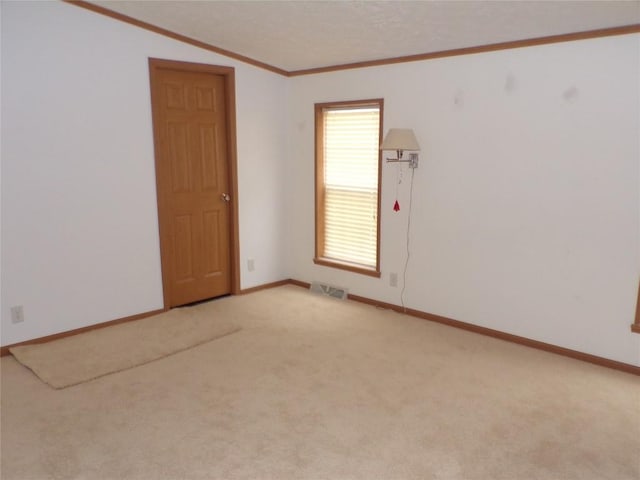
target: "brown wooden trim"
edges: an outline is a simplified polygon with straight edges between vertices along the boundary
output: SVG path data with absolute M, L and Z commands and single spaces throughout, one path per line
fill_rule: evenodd
M 376 277 L 381 278 L 381 270 L 380 266 L 381 260 L 381 222 L 382 206 L 381 202 L 382 196 L 382 176 L 383 172 L 382 169 L 383 153 L 380 148 L 378 151 L 378 162 L 377 209 L 376 255 Z M 380 99 L 378 106 L 379 106 L 379 144 L 381 145 L 384 138 L 384 130 L 383 126 L 384 120 L 384 99 Z
M 354 273 L 366 275 L 379 278 L 381 276 L 381 272 L 377 269 L 375 270 L 364 267 L 359 266 L 355 264 L 344 263 L 329 259 L 325 258 L 317 258 L 317 257 L 313 259 L 314 264 L 322 266 L 344 270 Z
M 152 121 L 154 152 L 154 159 L 157 200 L 158 227 L 161 267 L 161 271 L 163 290 L 163 306 L 165 309 L 169 308 L 170 302 L 170 294 L 169 289 L 170 283 L 170 265 L 166 256 L 162 252 L 166 250 L 170 244 L 170 239 L 165 237 L 164 233 L 166 230 L 163 223 L 165 218 L 160 214 L 168 209 L 162 193 L 162 187 L 160 179 L 157 172 L 160 172 L 160 152 L 164 150 L 160 140 L 162 138 L 160 127 L 155 119 L 159 117 L 160 113 L 157 109 L 161 102 L 159 97 L 161 89 L 157 77 L 157 71 L 160 67 L 155 63 L 155 59 L 148 59 Z
M 399 313 L 408 313 L 407 309 L 397 305 L 376 300 L 352 294 L 348 294 L 348 299 L 374 306 L 380 308 L 387 309 L 395 311 Z
M 350 271 L 356 273 L 377 277 L 381 276 L 380 267 L 381 209 L 382 151 L 378 150 L 378 182 L 376 242 L 376 263 L 375 270 L 353 264 L 338 261 L 324 257 L 324 209 L 325 199 L 324 176 L 324 151 L 323 147 L 324 129 L 324 109 L 337 109 L 342 108 L 376 106 L 379 110 L 379 138 L 382 142 L 383 134 L 384 102 L 383 98 L 372 99 L 343 101 L 319 103 L 314 104 L 315 132 L 314 138 L 315 160 L 315 176 L 314 180 L 315 190 L 315 255 L 313 260 L 315 264 Z
M 439 323 L 533 348 L 564 356 L 578 360 L 640 376 L 640 367 L 569 349 L 484 327 L 417 310 L 404 308 L 394 304 L 379 301 L 357 295 L 349 294 L 348 299 L 381 308 L 388 309 L 423 319 Z M 168 310 L 166 308 L 152 311 L 64 332 L 22 342 L 6 346 L 0 347 L 0 356 L 5 356 L 9 354 L 9 349 L 16 346 L 42 343 L 100 328 L 145 318 Z M 245 294 L 286 285 L 292 285 L 306 289 L 310 288 L 310 283 L 294 279 L 286 279 L 243 290 L 239 293 Z
M 612 360 L 566 348 L 516 335 L 460 321 L 437 315 L 411 309 L 407 309 L 406 313 L 412 316 L 436 322 L 477 333 L 533 348 L 564 356 L 583 361 L 605 367 L 622 371 L 636 375 L 640 375 L 640 367 Z
M 293 279 L 289 279 L 288 282 L 289 284 L 303 288 L 309 289 L 311 285 L 310 283 L 305 282 Z
M 287 75 L 291 77 L 339 71 L 344 70 L 380 66 L 402 63 L 429 60 L 447 57 L 466 55 L 542 45 L 588 39 L 629 34 L 640 32 L 640 23 L 630 25 L 548 36 L 469 47 L 412 55 L 338 65 L 289 71 Z
M 81 0 L 62 0 L 66 3 L 80 7 L 91 11 L 132 25 L 173 39 L 206 50 L 273 72 L 285 76 L 289 76 L 287 71 L 254 59 L 209 44 L 171 31 L 128 16 L 94 4 Z
M 472 54 L 564 42 L 627 34 L 640 32 L 640 24 L 636 24 L 549 36 L 455 49 L 368 61 L 314 68 L 288 71 L 245 56 L 171 31 L 88 2 L 83 0 L 61 0 L 66 3 L 80 7 L 91 11 L 173 39 L 188 44 L 285 76 L 298 76 L 330 72 L 351 69 L 427 60 L 446 57 Z
M 636 24 L 585 31 L 519 40 L 419 54 L 330 66 L 288 71 L 245 56 L 171 31 L 88 2 L 83 0 L 62 0 L 63 2 L 83 8 L 91 11 L 176 40 L 279 74 L 285 76 L 298 76 L 369 67 L 428 60 L 446 57 L 472 54 L 564 42 L 635 33 L 640 33 L 640 24 Z
M 112 320 L 55 334 L 54 334 L 0 347 L 0 356 L 5 356 L 10 354 L 9 349 L 18 346 L 44 343 L 102 328 L 128 322 L 142 319 L 168 311 L 168 307 Z M 290 284 L 299 284 L 289 279 L 287 279 L 242 290 L 239 290 L 238 294 L 246 294 Z
M 153 110 L 160 101 L 157 97 L 160 93 L 157 83 L 157 72 L 161 69 L 168 69 L 193 72 L 206 73 L 223 76 L 225 80 L 226 100 L 226 121 L 229 173 L 229 181 L 231 197 L 230 203 L 231 209 L 230 241 L 231 267 L 230 277 L 232 294 L 237 294 L 241 291 L 240 282 L 239 211 L 237 168 L 236 104 L 235 85 L 235 67 L 218 66 L 153 58 L 148 58 Z M 165 255 L 161 255 L 164 307 L 169 308 L 170 267 Z M 158 217 L 161 248 L 161 252 L 166 250 L 162 245 L 168 245 L 169 240 L 162 236 L 164 221 L 159 212 L 165 211 L 162 195 L 158 194 Z M 159 127 L 154 120 L 153 128 L 156 171 L 160 171 L 158 164 L 160 160 L 159 152 L 163 150 L 158 142 L 161 137 Z M 157 192 L 161 193 L 161 185 L 157 182 Z M 158 116 L 154 110 L 153 114 L 154 119 Z
M 5 356 L 10 354 L 9 349 L 18 346 L 44 343 L 70 336 L 106 327 L 141 319 L 165 312 L 168 309 L 159 309 L 125 317 L 92 325 L 71 330 L 33 339 L 5 346 L 0 347 L 0 356 Z
M 384 102 L 384 98 L 370 98 L 372 99 L 355 100 L 339 101 L 316 103 L 315 106 L 322 109 L 327 108 L 336 108 L 334 109 L 342 108 L 347 109 L 352 108 L 365 107 L 369 106 L 372 107 L 376 106 L 382 108 Z
M 287 279 L 260 285 L 240 290 L 241 295 L 252 293 L 263 290 L 268 289 L 275 288 L 281 286 L 287 285 L 291 283 L 291 280 Z
M 349 299 L 381 308 L 388 309 L 423 319 L 462 329 L 483 335 L 564 356 L 578 360 L 640 376 L 640 367 L 625 363 L 612 360 L 597 356 L 523 337 L 453 319 L 413 309 L 406 308 L 393 304 L 379 301 L 357 295 L 349 294 Z M 310 284 L 295 280 L 290 280 L 290 284 L 309 289 Z
M 315 129 L 314 141 L 315 163 L 314 173 L 315 197 L 314 215 L 315 221 L 315 258 L 321 256 L 324 251 L 325 228 L 324 215 L 324 208 L 322 208 L 325 202 L 325 191 L 323 177 L 324 177 L 323 164 L 323 142 L 320 140 L 324 138 L 324 129 L 323 112 L 324 104 L 316 104 L 314 107 Z
M 640 333 L 640 283 L 639 281 L 636 308 L 636 312 L 635 317 L 634 324 L 631 325 L 631 330 L 636 333 Z

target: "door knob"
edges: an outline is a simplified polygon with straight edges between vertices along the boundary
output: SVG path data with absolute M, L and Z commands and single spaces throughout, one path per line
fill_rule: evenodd
M 229 202 L 230 201 L 230 197 L 229 194 L 225 193 L 223 193 L 222 192 L 221 197 L 225 202 Z

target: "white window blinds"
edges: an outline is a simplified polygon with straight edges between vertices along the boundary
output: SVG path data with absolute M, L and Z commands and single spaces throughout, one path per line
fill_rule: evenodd
M 359 108 L 345 108 L 325 109 L 323 114 L 324 150 L 324 251 L 323 256 L 329 259 L 358 264 L 373 268 L 377 267 L 377 256 L 378 176 L 380 112 L 378 107 L 367 106 Z

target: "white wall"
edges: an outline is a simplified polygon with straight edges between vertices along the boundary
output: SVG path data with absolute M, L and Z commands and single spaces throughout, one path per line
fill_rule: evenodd
M 3 345 L 161 308 L 162 294 L 158 236 L 153 146 L 147 58 L 154 57 L 236 67 L 236 92 L 240 214 L 241 287 L 245 288 L 285 278 L 285 204 L 283 168 L 286 150 L 285 109 L 287 78 L 220 56 L 61 2 L 2 2 L 2 271 L 1 320 Z M 10 321 L 10 306 L 24 305 L 25 323 L 13 325 Z M 246 272 L 246 258 L 255 258 L 256 271 Z
M 348 287 L 353 293 L 399 305 L 404 265 L 410 177 L 407 167 L 399 189 L 400 213 L 392 212 L 398 169 L 384 165 L 382 205 L 382 279 L 376 279 L 313 265 L 313 103 L 325 101 L 384 97 L 386 127 L 413 127 L 422 146 L 420 167 L 415 171 L 411 228 L 411 251 L 404 298 L 406 306 L 640 366 L 640 335 L 630 333 L 639 271 L 640 35 L 629 35 L 288 79 L 61 2 L 2 2 L 1 284 L 2 345 L 160 308 L 162 303 L 147 57 L 235 66 L 240 201 L 241 281 L 243 289 L 290 277 L 305 281 L 320 280 Z M 24 304 L 26 322 L 12 326 L 8 309 Z M 399 273 L 400 287 L 389 287 L 389 273 Z M 245 263 L 254 258 L 257 270 L 248 273 Z
M 381 261 L 381 280 L 312 264 L 314 240 L 313 103 L 381 97 L 385 99 L 384 127 L 413 127 L 422 147 L 421 164 L 415 172 L 411 224 L 411 253 L 406 277 L 405 306 L 631 364 L 640 365 L 640 335 L 631 333 L 640 265 L 639 244 L 640 35 L 629 35 L 292 78 L 290 88 L 290 175 L 298 180 L 290 188 L 291 277 L 305 281 L 320 280 L 349 288 L 352 293 L 400 305 L 405 249 L 411 171 L 404 166 L 404 179 L 399 188 L 400 213 L 392 212 L 398 167 L 390 164 L 383 166 Z M 389 287 L 389 273 L 399 273 L 400 287 Z

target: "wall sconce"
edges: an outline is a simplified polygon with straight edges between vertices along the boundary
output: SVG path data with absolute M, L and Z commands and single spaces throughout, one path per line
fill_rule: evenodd
M 409 159 L 402 159 L 404 150 L 417 151 L 421 150 L 412 129 L 395 129 L 391 128 L 387 133 L 380 147 L 380 150 L 396 150 L 397 154 L 397 158 L 386 158 L 387 162 L 409 163 L 410 168 L 417 168 L 418 164 L 418 153 L 413 153 L 409 154 Z

